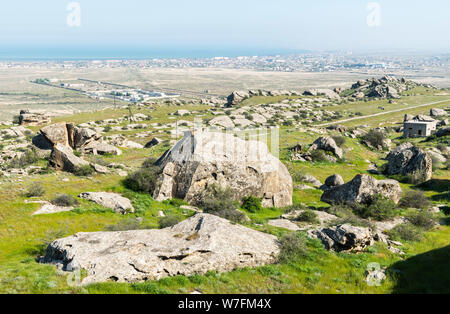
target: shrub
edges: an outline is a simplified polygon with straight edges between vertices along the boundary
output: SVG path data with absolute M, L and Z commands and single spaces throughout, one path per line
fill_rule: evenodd
M 28 197 L 36 197 L 43 196 L 45 193 L 45 191 L 40 182 L 33 182 L 28 188 L 25 194 Z
M 304 211 L 296 217 L 296 221 L 312 223 L 313 224 L 321 223 L 320 222 L 316 213 L 315 213 L 311 210 L 306 210 Z
M 75 206 L 79 204 L 78 200 L 69 195 L 65 194 L 61 194 L 52 200 L 51 203 L 56 206 L 60 206 L 65 207 Z
M 405 193 L 405 194 L 398 205 L 402 208 L 409 208 L 426 209 L 430 207 L 431 203 L 427 198 L 422 191 L 409 191 Z
M 158 179 L 162 171 L 161 167 L 154 165 L 154 159 L 149 159 L 144 162 L 140 169 L 128 175 L 124 182 L 125 186 L 130 189 L 135 191 L 142 192 L 146 192 L 152 194 L 157 187 Z
M 92 176 L 94 173 L 95 172 L 93 168 L 89 165 L 84 165 L 86 166 L 82 166 L 75 168 L 75 169 L 73 173 L 74 175 L 82 177 Z
M 425 174 L 424 173 L 420 171 L 419 171 L 414 172 L 414 173 L 406 175 L 404 181 L 407 183 L 416 185 L 424 183 L 426 180 Z
M 314 162 L 323 162 L 328 161 L 328 160 L 324 151 L 323 150 L 319 150 L 317 149 L 312 152 L 310 156 Z
M 262 210 L 262 199 L 251 196 L 247 197 L 245 197 L 243 198 L 243 202 L 241 207 L 246 210 L 252 213 L 254 213 L 258 212 Z
M 372 146 L 376 148 L 381 147 L 385 148 L 385 144 L 386 136 L 384 132 L 376 130 L 370 130 L 363 138 L 365 142 Z
M 364 206 L 356 210 L 358 215 L 363 218 L 372 218 L 378 221 L 382 221 L 387 220 L 396 216 L 397 212 L 397 207 L 395 203 L 391 200 L 381 195 L 375 195 L 372 200 L 370 205 Z
M 280 251 L 278 259 L 280 263 L 287 263 L 294 260 L 307 256 L 308 250 L 307 251 L 306 241 L 304 237 L 299 233 L 292 232 L 285 235 L 281 237 L 279 241 L 280 247 Z
M 12 168 L 19 169 L 24 168 L 28 166 L 33 164 L 39 160 L 37 153 L 34 149 L 30 149 L 25 151 L 24 154 L 19 157 L 15 158 L 9 163 L 8 168 Z
M 342 136 L 335 136 L 331 137 L 333 138 L 337 146 L 342 147 L 344 146 L 346 142 L 346 138 Z
M 435 225 L 435 220 L 432 213 L 425 210 L 421 210 L 419 211 L 413 211 L 407 214 L 405 218 L 409 221 L 408 222 L 415 226 L 422 228 L 426 230 L 432 230 Z
M 417 227 L 410 223 L 406 223 L 398 225 L 389 231 L 388 234 L 390 238 L 396 241 L 419 241 L 423 239 L 423 231 L 421 228 Z
M 224 189 L 217 185 L 213 184 L 213 185 L 208 186 L 204 196 L 199 205 L 206 213 L 210 213 L 235 222 L 241 222 L 245 219 L 245 215 L 241 212 L 236 209 L 240 206 L 238 202 L 234 200 L 232 192 L 229 188 Z
M 162 229 L 174 226 L 182 221 L 182 219 L 180 216 L 176 215 L 168 215 L 168 216 L 160 218 L 158 223 L 160 228 Z

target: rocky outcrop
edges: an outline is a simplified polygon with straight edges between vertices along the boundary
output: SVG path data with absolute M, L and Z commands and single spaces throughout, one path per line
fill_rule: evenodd
M 386 173 L 389 175 L 411 175 L 413 174 L 422 176 L 424 181 L 430 180 L 432 176 L 432 160 L 428 153 L 416 147 L 409 143 L 405 143 L 398 146 L 397 148 L 390 152 L 386 158 L 388 162 L 386 169 Z
M 64 271 L 73 271 L 79 269 L 87 270 L 87 275 L 83 280 L 83 284 L 111 281 L 124 282 L 136 282 L 150 280 L 157 280 L 165 277 L 181 275 L 189 276 L 197 274 L 204 274 L 210 271 L 225 272 L 244 267 L 252 267 L 261 266 L 275 261 L 279 251 L 277 240 L 275 236 L 253 230 L 240 225 L 233 224 L 224 219 L 212 215 L 200 213 L 170 228 L 158 230 L 141 230 L 118 232 L 79 233 L 70 237 L 56 240 L 48 246 L 45 257 L 40 262 L 54 264 Z
M 89 162 L 86 161 L 74 155 L 73 150 L 68 146 L 58 143 L 54 147 L 49 160 L 49 164 L 53 167 L 59 170 L 70 172 L 75 172 L 79 168 L 85 166 L 90 166 Z
M 230 117 L 226 116 L 219 116 L 209 121 L 209 125 L 212 126 L 216 126 L 224 128 L 234 128 L 235 125 L 233 121 Z
M 67 146 L 69 146 L 69 139 L 68 130 L 65 122 L 58 122 L 60 123 L 53 124 L 40 129 L 40 133 L 51 143 L 51 145 L 61 144 Z
M 308 96 L 325 96 L 329 98 L 334 98 L 338 99 L 341 97 L 335 91 L 328 89 L 312 89 L 304 91 L 303 95 Z
M 145 148 L 150 148 L 158 145 L 162 143 L 162 140 L 156 137 L 153 138 L 153 139 L 148 142 L 145 146 Z
M 233 106 L 237 105 L 245 99 L 249 97 L 251 95 L 247 92 L 243 91 L 235 91 L 227 97 L 227 106 Z
M 326 228 L 307 231 L 310 237 L 320 239 L 324 245 L 326 249 L 338 252 L 362 252 L 365 248 L 374 244 L 374 239 L 370 229 L 361 227 L 352 226 L 347 224 Z
M 325 184 L 320 188 L 323 190 L 325 190 L 339 186 L 344 184 L 345 182 L 341 176 L 337 174 L 336 174 L 329 177 L 325 180 Z
M 47 124 L 51 122 L 51 120 L 50 116 L 44 113 L 40 112 L 31 112 L 28 110 L 21 110 L 20 113 L 19 117 L 19 121 L 20 125 L 29 126 L 37 126 Z
M 447 111 L 443 109 L 438 108 L 434 108 L 430 110 L 430 115 L 431 117 L 435 117 L 446 116 L 447 115 Z
M 446 128 L 439 129 L 436 133 L 437 138 L 438 137 L 442 137 L 450 135 L 450 127 L 446 127 Z
M 83 192 L 78 197 L 94 202 L 104 207 L 113 209 L 116 212 L 122 214 L 133 213 L 134 209 L 132 205 L 130 200 L 120 195 L 115 193 L 99 192 Z
M 199 131 L 193 132 L 186 132 L 184 138 L 162 156 L 157 163 L 163 169 L 159 184 L 154 193 L 154 198 L 160 201 L 173 198 L 183 199 L 193 205 L 198 205 L 201 201 L 208 186 L 215 184 L 224 187 L 229 187 L 237 201 L 246 196 L 255 196 L 263 199 L 263 205 L 267 207 L 284 207 L 292 204 L 292 194 L 293 186 L 292 179 L 286 167 L 276 158 L 270 154 L 266 144 L 256 141 L 245 141 L 231 134 Z
M 398 203 L 402 195 L 402 190 L 399 183 L 394 180 L 381 180 L 379 181 L 368 175 L 357 175 L 353 180 L 345 184 L 326 190 L 323 194 L 321 198 L 322 201 L 330 204 L 351 203 L 355 202 L 365 204 L 370 203 L 374 195 L 380 194 Z
M 317 139 L 316 139 L 309 149 L 309 153 L 317 149 L 328 151 L 334 154 L 336 157 L 341 158 L 343 157 L 343 150 L 337 146 L 337 145 L 333 138 L 329 137 L 321 137 Z

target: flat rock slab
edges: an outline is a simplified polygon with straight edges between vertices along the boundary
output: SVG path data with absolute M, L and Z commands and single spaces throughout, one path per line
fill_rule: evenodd
M 43 204 L 40 209 L 33 213 L 32 215 L 52 214 L 62 212 L 67 212 L 72 210 L 74 208 L 72 207 L 67 207 L 57 206 L 47 202 Z
M 299 231 L 300 229 L 300 227 L 296 224 L 286 219 L 274 219 L 276 220 L 271 220 L 267 223 L 270 225 L 275 227 L 282 228 L 293 231 Z
M 210 271 L 225 272 L 244 267 L 255 267 L 274 262 L 279 252 L 278 242 L 275 236 L 264 233 L 239 225 L 233 224 L 226 220 L 209 214 L 200 213 L 170 228 L 162 229 L 113 232 L 79 233 L 70 237 L 57 240 L 50 244 L 41 262 L 54 264 L 64 271 L 83 269 L 89 273 L 82 283 L 87 284 L 98 282 L 114 281 L 121 282 L 136 282 L 148 280 L 158 280 L 168 276 L 204 274 Z
M 134 209 L 132 205 L 130 200 L 120 195 L 115 193 L 99 192 L 83 192 L 78 197 L 94 202 L 104 207 L 113 209 L 115 212 L 123 214 L 134 212 Z

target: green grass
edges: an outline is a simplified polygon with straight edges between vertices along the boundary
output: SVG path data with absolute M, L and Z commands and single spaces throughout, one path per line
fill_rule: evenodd
M 361 254 L 338 254 L 326 251 L 318 241 L 308 241 L 309 253 L 307 257 L 281 264 L 269 265 L 252 269 L 247 268 L 222 274 L 211 272 L 204 276 L 179 276 L 158 281 L 132 284 L 112 283 L 95 284 L 85 287 L 72 287 L 67 284 L 67 274 L 61 274 L 53 266 L 36 263 L 36 258 L 44 253 L 46 243 L 54 239 L 82 232 L 101 231 L 126 219 L 139 217 L 143 218 L 142 225 L 148 228 L 158 228 L 158 211 L 162 210 L 167 215 L 180 215 L 187 218 L 194 214 L 168 202 L 158 203 L 148 195 L 127 190 L 121 183 L 123 178 L 113 174 L 95 175 L 91 178 L 76 177 L 69 174 L 55 172 L 45 175 L 25 177 L 22 181 L 0 177 L 0 293 L 189 293 L 196 290 L 206 293 L 386 293 L 409 292 L 449 292 L 448 287 L 433 278 L 448 278 L 446 249 L 450 244 L 450 227 L 448 223 L 431 232 L 426 233 L 424 241 L 404 244 L 405 257 L 401 257 L 390 252 L 385 245 L 378 243 Z M 323 182 L 329 175 L 341 174 L 345 181 L 351 180 L 357 173 L 367 173 L 369 162 L 381 163 L 387 152 L 372 152 L 355 139 L 347 139 L 345 146 L 345 161 L 337 163 L 289 162 L 289 148 L 297 143 L 310 144 L 320 135 L 300 132 L 283 126 L 280 133 L 280 159 L 297 171 L 314 176 Z M 40 181 L 45 190 L 44 196 L 30 199 L 50 200 L 62 192 L 75 197 L 81 192 L 92 191 L 108 191 L 120 193 L 132 200 L 136 213 L 124 216 L 82 199 L 78 208 L 72 212 L 35 216 L 30 215 L 39 208 L 38 204 L 27 203 L 24 194 L 31 183 Z M 169 146 L 160 145 L 151 149 L 123 149 L 123 156 L 101 156 L 106 162 L 122 163 L 135 170 L 147 158 L 160 156 Z M 449 190 L 450 175 L 448 170 L 440 169 L 435 172 L 432 184 L 423 188 L 427 196 L 436 204 L 450 205 L 444 194 Z M 269 208 L 253 213 L 246 213 L 253 221 L 246 226 L 278 236 L 285 234 L 286 230 L 267 225 L 267 220 L 279 218 L 284 209 Z M 370 287 L 365 281 L 367 264 L 375 262 L 388 269 L 402 269 L 404 273 L 401 278 L 396 271 L 388 272 L 388 279 L 378 287 Z M 108 110 L 99 112 L 78 114 L 68 117 L 59 117 L 55 121 L 85 122 L 120 117 L 129 113 L 125 110 Z M 293 202 L 320 209 L 330 205 L 320 202 L 321 190 L 294 190 Z M 169 115 L 181 107 L 160 106 L 155 111 L 147 110 L 138 111 L 152 116 L 153 120 L 142 123 L 166 123 L 175 121 Z M 377 102 L 365 103 L 355 103 L 332 108 L 331 110 L 355 110 L 369 113 L 377 110 Z M 281 101 L 282 97 L 254 98 L 243 103 L 248 105 Z M 420 103 L 439 96 L 425 95 L 417 96 L 413 99 L 405 98 L 399 102 Z M 425 142 L 421 139 L 413 139 L 414 143 L 422 147 L 436 145 L 437 141 Z M 182 107 L 188 110 L 204 111 L 208 106 L 193 105 Z M 153 134 L 170 140 L 170 135 L 155 130 Z M 146 130 L 127 131 L 127 137 L 142 131 L 154 130 L 150 125 Z M 401 183 L 404 191 L 418 187 Z M 392 139 L 399 141 L 398 134 L 393 134 Z M 182 119 L 192 121 L 193 115 Z M 400 114 L 388 118 L 400 119 Z M 424 113 L 427 108 L 421 108 L 419 113 Z M 424 262 L 429 267 L 422 271 Z M 377 124 L 376 120 L 370 121 L 371 125 Z M 44 166 L 42 159 L 38 164 Z M 146 139 L 139 139 L 143 144 Z M 410 278 L 421 278 L 415 281 Z M 386 178 L 380 175 L 378 179 Z

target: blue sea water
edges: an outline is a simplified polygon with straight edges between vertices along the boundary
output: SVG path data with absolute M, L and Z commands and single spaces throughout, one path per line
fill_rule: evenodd
M 28 61 L 55 60 L 59 61 L 72 60 L 90 60 L 113 59 L 133 60 L 136 59 L 150 59 L 157 58 L 161 59 L 168 58 L 189 58 L 194 59 L 219 57 L 256 56 L 266 56 L 270 55 L 302 53 L 307 51 L 301 50 L 258 48 L 199 48 L 171 47 L 167 48 L 161 47 L 92 47 L 88 46 L 66 47 L 46 47 L 26 46 L 4 47 L 0 46 L 0 60 L 21 61 Z

